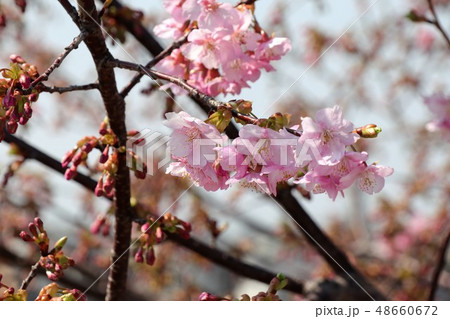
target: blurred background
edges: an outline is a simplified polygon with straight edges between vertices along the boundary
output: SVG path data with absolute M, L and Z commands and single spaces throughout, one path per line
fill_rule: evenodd
M 448 135 L 428 132 L 424 126 L 434 118 L 422 99 L 438 91 L 450 94 L 449 81 L 450 56 L 447 44 L 433 25 L 413 22 L 405 17 L 412 9 L 431 17 L 426 0 L 371 1 L 353 0 L 258 0 L 256 4 L 256 18 L 267 32 L 292 39 L 292 52 L 274 64 L 276 72 L 262 73 L 261 78 L 238 96 L 218 96 L 221 100 L 240 98 L 252 101 L 256 116 L 266 117 L 278 111 L 292 113 L 292 124 L 299 124 L 301 116 L 313 116 L 317 110 L 337 104 L 343 108 L 345 118 L 360 126 L 374 122 L 384 130 L 377 139 L 359 141 L 356 148 L 370 152 L 369 161 L 395 168 L 394 175 L 386 179 L 386 185 L 381 193 L 371 196 L 352 188 L 334 202 L 325 194 L 308 194 L 300 188 L 295 195 L 309 214 L 347 254 L 360 271 L 392 300 L 422 300 L 426 298 L 441 246 L 448 232 L 450 213 L 450 140 Z M 17 234 L 38 214 L 47 226 L 52 242 L 65 235 L 69 237 L 67 252 L 78 263 L 75 269 L 66 271 L 64 286 L 82 289 L 88 287 L 108 267 L 113 235 L 91 234 L 90 228 L 97 218 L 105 218 L 106 224 L 113 223 L 109 202 L 94 195 L 35 161 L 27 160 L 0 190 L 0 272 L 9 285 L 18 287 L 36 259 L 37 253 L 34 248 L 21 241 Z M 194 236 L 211 246 L 276 273 L 281 272 L 305 283 L 335 278 L 333 272 L 307 243 L 290 219 L 270 198 L 236 185 L 228 190 L 212 193 L 193 187 L 170 209 L 171 213 L 192 223 Z M 239 276 L 176 244 L 166 241 L 156 247 L 156 262 L 153 267 L 130 261 L 129 294 L 133 300 L 196 300 L 202 291 L 239 297 L 242 293 L 253 294 L 267 290 L 267 285 Z M 57 2 L 47 0 L 29 1 L 24 14 L 11 1 L 2 0 L 0 9 L 7 21 L 0 31 L 0 63 L 8 67 L 10 54 L 17 54 L 44 71 L 79 32 Z M 17 135 L 58 160 L 84 136 L 98 135 L 98 127 L 105 115 L 98 92 L 74 92 L 62 95 L 42 93 L 33 110 L 33 119 L 25 126 L 19 128 Z M 169 102 L 165 93 L 152 89 L 151 79 L 144 79 L 126 99 L 128 129 L 141 130 L 147 128 L 165 133 L 171 132 L 161 124 L 165 111 L 179 109 Z M 133 180 L 133 196 L 153 211 L 163 214 L 189 185 L 188 181 L 172 177 L 161 171 L 144 181 Z M 61 86 L 96 82 L 96 73 L 87 48 L 81 44 L 52 75 L 47 84 Z M 116 38 L 107 41 L 114 56 L 120 59 L 146 64 L 152 57 L 124 28 L 112 13 L 104 17 L 105 26 Z M 137 14 L 148 31 L 168 16 L 161 1 L 123 0 L 122 14 Z M 3 141 L 0 145 L 0 174 L 5 175 L 18 157 L 10 154 L 11 146 Z M 450 265 L 448 261 L 441 275 L 437 299 L 450 300 Z M 438 14 L 444 28 L 450 32 L 450 1 L 435 1 Z M 103 299 L 107 276 L 103 276 L 87 294 L 90 300 Z M 192 115 L 205 118 L 199 107 L 186 97 L 178 97 L 179 104 Z M 116 71 L 119 88 L 125 86 L 133 75 L 130 71 Z M 44 274 L 31 283 L 35 293 L 49 281 Z M 288 300 L 304 299 L 302 295 L 282 291 L 282 298 Z M 86 169 L 84 173 L 95 176 L 96 172 Z M 158 39 L 165 47 L 171 43 Z

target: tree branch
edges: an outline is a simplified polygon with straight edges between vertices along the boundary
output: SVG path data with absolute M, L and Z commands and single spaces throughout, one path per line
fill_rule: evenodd
M 31 282 L 35 277 L 40 267 L 40 261 L 37 261 L 31 268 L 31 269 L 27 277 L 25 278 L 20 287 L 21 288 L 19 289 L 26 290 Z
M 106 46 L 104 38 L 100 26 L 96 8 L 93 0 L 77 0 L 80 20 L 79 29 L 87 34 L 84 41 L 93 58 L 96 68 L 98 76 L 99 88 L 108 116 L 111 128 L 119 140 L 119 148 L 126 147 L 127 135 L 125 120 L 125 104 L 117 89 L 116 81 L 113 68 L 103 62 L 112 56 Z M 115 188 L 115 230 L 110 272 L 108 280 L 106 300 L 120 300 L 124 298 L 124 294 L 126 290 L 128 267 L 129 253 L 129 249 L 131 238 L 131 230 L 132 222 L 131 217 L 130 194 L 130 179 L 128 167 L 126 165 L 126 156 L 125 152 L 119 152 L 118 159 L 118 168 L 115 177 L 116 181 Z
M 430 287 L 430 291 L 428 299 L 429 301 L 433 301 L 435 298 L 436 293 L 438 288 L 439 278 L 442 271 L 444 269 L 447 250 L 450 242 L 450 233 L 449 231 L 441 246 L 437 265 L 434 271 L 431 284 Z
M 450 39 L 449 37 L 443 28 L 438 18 L 437 13 L 434 6 L 433 1 L 434 0 L 427 0 L 429 8 L 433 16 L 434 20 L 428 20 L 428 22 L 436 26 L 436 27 L 440 32 L 443 36 L 450 48 Z
M 55 69 L 59 67 L 64 60 L 73 50 L 77 49 L 79 45 L 84 39 L 87 35 L 83 32 L 81 32 L 78 36 L 74 38 L 70 45 L 65 48 L 63 53 L 60 54 L 60 55 L 45 72 L 32 82 L 30 87 L 27 91 L 31 91 L 35 86 L 42 82 L 47 80 L 49 76 Z
M 97 91 L 99 88 L 99 84 L 97 83 L 90 83 L 92 84 L 80 85 L 73 85 L 66 87 L 57 87 L 55 86 L 51 87 L 43 85 L 39 85 L 39 90 L 42 92 L 53 93 L 57 93 L 61 94 L 69 92 L 78 91 L 83 91 L 96 89 Z
M 286 211 L 296 223 L 300 230 L 305 236 L 307 240 L 326 261 L 336 274 L 347 280 L 348 284 L 359 286 L 361 294 L 361 300 L 368 300 L 375 299 L 378 301 L 387 299 L 373 285 L 368 282 L 365 278 L 350 262 L 347 257 L 315 223 L 291 193 L 291 189 L 286 188 L 279 191 L 275 199 Z M 368 299 L 369 296 L 373 298 Z
M 181 38 L 170 46 L 164 50 L 162 51 L 149 62 L 145 65 L 145 68 L 150 69 L 162 60 L 168 56 L 176 49 L 180 47 L 187 41 L 188 33 Z M 140 74 L 136 75 L 125 88 L 121 91 L 120 95 L 121 95 L 124 99 L 134 87 L 136 85 L 137 85 L 144 74 L 140 73 Z

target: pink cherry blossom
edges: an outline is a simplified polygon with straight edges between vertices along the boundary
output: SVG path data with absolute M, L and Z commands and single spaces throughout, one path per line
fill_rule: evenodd
M 355 180 L 357 185 L 360 190 L 365 192 L 371 195 L 377 193 L 381 191 L 385 184 L 384 178 L 388 176 L 392 175 L 394 170 L 392 168 L 380 165 L 375 165 L 373 164 L 368 166 L 365 164 L 357 167 L 349 174 L 341 179 L 341 182 L 346 185 Z
M 168 0 L 164 2 L 166 10 L 171 14 L 171 18 L 165 20 L 153 30 L 160 37 L 177 39 L 185 32 L 189 31 L 186 23 L 189 19 L 191 31 L 185 44 L 179 50 L 184 59 L 182 67 L 177 64 L 183 59 L 176 58 L 172 55 L 160 62 L 155 68 L 160 71 L 183 79 L 204 93 L 214 96 L 221 94 L 239 94 L 243 88 L 249 87 L 249 82 L 254 82 L 261 76 L 261 68 L 271 72 L 275 69 L 270 65 L 271 61 L 278 60 L 291 49 L 290 41 L 285 38 L 270 37 L 259 29 L 255 31 L 252 11 L 244 6 L 235 7 L 228 3 L 222 3 L 215 0 Z M 163 89 L 169 87 L 177 94 L 186 94 L 183 90 L 175 88 L 171 83 L 161 88 Z M 167 58 L 170 62 L 164 63 Z M 198 27 L 192 29 L 192 25 Z M 183 67 L 184 72 L 180 72 Z
M 191 116 L 185 112 L 176 113 L 172 112 L 166 114 L 167 120 L 163 123 L 174 130 L 170 136 L 169 146 L 172 156 L 177 159 L 185 159 L 190 165 L 201 168 L 214 161 L 215 159 L 215 147 L 219 144 L 223 143 L 223 138 L 215 126 L 212 125 Z
M 229 178 L 229 172 L 223 170 L 219 163 L 208 163 L 203 167 L 195 167 L 190 164 L 186 159 L 182 158 L 178 158 L 176 162 L 172 162 L 166 170 L 166 174 L 170 174 L 174 176 L 183 177 L 187 177 L 191 179 L 194 184 L 199 187 L 203 187 L 206 191 L 216 191 L 220 189 L 224 190 L 230 186 L 226 182 Z
M 437 93 L 423 99 L 425 103 L 433 114 L 435 118 L 425 126 L 429 131 L 433 132 L 441 130 L 444 131 L 450 131 L 450 96 L 446 96 L 442 93 Z
M 355 133 L 351 133 L 354 128 L 353 124 L 350 121 L 343 119 L 340 107 L 336 105 L 332 108 L 327 108 L 317 112 L 315 120 L 309 117 L 302 118 L 302 124 L 301 124 L 303 131 L 301 136 L 299 139 L 299 145 L 297 149 L 297 155 L 304 143 L 308 141 L 316 145 L 318 151 L 321 155 L 322 159 L 318 160 L 319 164 L 335 164 L 339 162 L 344 155 L 346 146 L 352 145 L 358 140 L 359 136 Z

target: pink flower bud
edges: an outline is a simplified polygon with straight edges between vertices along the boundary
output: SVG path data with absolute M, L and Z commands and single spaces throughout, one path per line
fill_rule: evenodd
M 53 273 L 50 271 L 46 271 L 46 274 L 48 278 L 49 279 L 53 281 L 57 281 L 58 280 L 58 276 L 54 273 Z
M 2 101 L 3 105 L 4 106 L 8 108 L 8 107 L 15 106 L 16 102 L 16 100 L 14 96 L 10 94 L 10 93 L 9 89 L 7 93 L 5 96 Z
M 69 168 L 65 171 L 65 173 L 64 177 L 65 175 L 66 180 L 69 180 L 75 177 L 77 173 L 77 167 L 75 166 L 73 166 Z
M 157 227 L 155 233 L 156 242 L 159 243 L 161 243 L 163 241 L 164 237 L 164 232 L 163 232 L 161 227 Z
M 152 266 L 154 264 L 155 260 L 155 253 L 153 247 L 152 247 L 148 249 L 147 250 L 145 257 L 145 260 L 148 265 Z
M 95 189 L 95 195 L 98 197 L 100 197 L 104 195 L 103 186 L 103 177 L 102 175 L 99 179 Z
M 103 217 L 97 217 L 97 218 L 91 226 L 90 231 L 94 234 L 98 234 L 101 228 L 105 222 L 105 218 Z
M 141 231 L 142 233 L 146 233 L 150 227 L 150 224 L 148 223 L 146 223 L 141 226 Z
M 190 232 L 192 229 L 191 224 L 188 222 L 181 221 L 180 220 L 181 224 L 185 230 L 186 232 Z
M 62 167 L 65 168 L 67 167 L 70 162 L 71 162 L 73 157 L 75 153 L 75 152 L 73 149 L 72 151 L 68 151 L 64 156 L 61 162 L 62 162 Z
M 45 231 L 44 229 L 44 225 L 42 220 L 38 217 L 37 216 L 34 220 L 34 223 L 38 228 L 40 232 L 44 232 Z
M 108 152 L 109 154 L 109 145 L 107 145 L 103 151 L 99 159 L 99 162 L 102 164 L 106 163 L 109 157 Z
M 13 54 L 13 55 L 10 56 L 10 60 L 14 63 L 20 63 L 18 64 L 24 63 L 25 63 L 25 62 L 21 56 Z
M 11 134 L 15 134 L 17 130 L 18 126 L 17 122 L 15 122 L 9 121 L 6 126 L 7 131 Z
M 136 262 L 139 263 L 143 263 L 144 259 L 143 256 L 143 252 L 142 247 L 139 247 L 139 248 L 134 257 Z
M 23 89 L 26 90 L 30 87 L 31 84 L 31 80 L 29 76 L 25 74 L 21 74 L 19 78 L 19 82 L 22 86 Z
M 108 124 L 107 123 L 103 121 L 100 126 L 99 130 L 99 134 L 102 135 L 102 136 L 107 134 L 107 128 Z
M 106 178 L 105 179 L 104 186 L 103 188 L 106 193 L 110 193 L 113 189 L 115 184 L 115 180 L 112 176 L 111 174 L 107 174 Z
M 38 237 L 38 234 L 36 225 L 32 223 L 29 223 L 28 228 L 30 232 L 34 237 Z
M 206 292 L 202 292 L 199 297 L 198 300 L 201 301 L 220 301 L 223 299 L 219 297 Z
M 92 144 L 88 142 L 89 143 L 85 143 L 82 147 L 81 150 L 87 153 L 91 152 L 93 148 Z
M 38 94 L 34 93 L 33 93 L 29 95 L 28 98 L 29 102 L 34 102 L 38 100 Z
M 30 102 L 29 103 L 28 101 L 24 103 L 24 114 L 27 116 L 25 117 L 31 118 L 32 116 L 32 110 Z
M 20 118 L 18 122 L 20 125 L 25 125 L 29 120 L 29 118 L 25 116 L 24 116 L 20 117 Z
M 110 225 L 109 223 L 105 223 L 102 230 L 102 235 L 105 237 L 109 236 L 110 232 Z
M 24 240 L 26 242 L 30 242 L 34 241 L 32 237 L 24 231 L 21 231 L 19 235 L 23 241 Z
M 81 164 L 83 159 L 83 152 L 79 152 L 73 157 L 72 162 L 74 166 L 77 166 Z

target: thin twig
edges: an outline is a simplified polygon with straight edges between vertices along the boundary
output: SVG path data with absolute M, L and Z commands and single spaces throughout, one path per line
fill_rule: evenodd
M 430 287 L 430 291 L 428 299 L 429 301 L 433 301 L 438 288 L 439 278 L 442 271 L 444 269 L 447 250 L 450 242 L 450 232 L 448 232 L 447 236 L 443 242 L 439 253 L 438 262 L 433 274 L 432 281 Z
M 433 3 L 433 0 L 427 0 L 430 10 L 434 18 L 434 20 L 427 21 L 431 23 L 432 24 L 434 24 L 441 33 L 445 39 L 450 49 L 450 39 L 448 35 L 443 28 L 438 18 L 437 13 L 435 9 L 435 7 Z
M 30 271 L 27 277 L 25 278 L 20 287 L 20 289 L 25 290 L 26 290 L 31 282 L 35 277 L 40 267 L 40 261 L 38 261 L 32 266 Z
M 39 89 L 41 92 L 56 93 L 62 94 L 64 93 L 76 91 L 84 91 L 88 90 L 99 89 L 99 84 L 97 83 L 90 83 L 92 84 L 80 85 L 73 85 L 66 87 L 57 87 L 55 86 L 51 87 L 43 85 L 39 85 Z
M 80 18 L 75 7 L 74 8 L 68 0 L 58 0 L 59 2 L 69 15 L 72 19 L 75 24 L 79 27 L 80 27 Z
M 146 68 L 150 69 L 162 60 L 168 56 L 176 49 L 182 46 L 187 41 L 188 33 L 181 38 L 175 42 L 170 46 L 161 52 L 145 65 L 145 69 Z M 136 75 L 125 88 L 121 91 L 120 95 L 124 98 L 128 95 L 133 88 L 138 84 L 143 75 L 141 72 L 140 74 Z
M 27 90 L 30 90 L 35 87 L 39 83 L 47 80 L 49 76 L 55 69 L 59 67 L 64 60 L 73 50 L 77 49 L 80 43 L 86 38 L 87 34 L 88 33 L 82 32 L 78 35 L 78 36 L 74 38 L 70 45 L 65 48 L 63 53 L 60 54 L 60 55 L 52 64 L 47 70 L 31 83 L 31 88 Z

